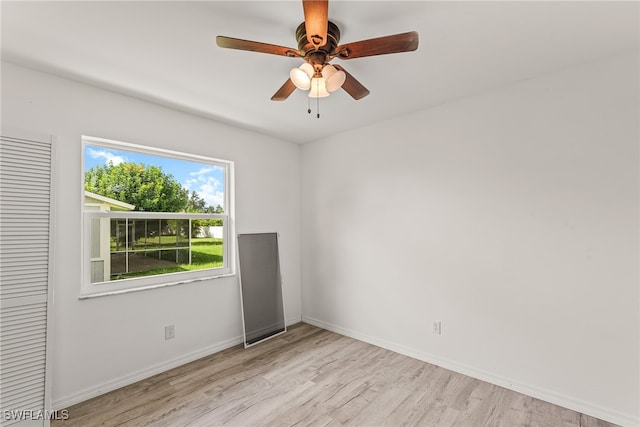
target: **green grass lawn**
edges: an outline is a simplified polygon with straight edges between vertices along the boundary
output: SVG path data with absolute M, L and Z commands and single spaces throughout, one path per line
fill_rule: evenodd
M 191 254 L 192 262 L 191 264 L 186 263 L 180 264 L 131 273 L 119 274 L 111 279 L 114 280 L 127 278 L 149 276 L 154 275 L 214 268 L 223 266 L 223 243 L 222 239 L 210 238 L 192 238 Z

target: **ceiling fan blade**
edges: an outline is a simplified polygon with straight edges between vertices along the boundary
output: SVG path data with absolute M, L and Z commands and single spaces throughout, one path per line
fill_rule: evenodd
M 362 99 L 371 92 L 365 87 L 357 80 L 342 67 L 339 65 L 334 65 L 335 68 L 344 72 L 346 76 L 346 78 L 342 86 L 343 89 L 356 100 Z
M 300 52 L 296 49 L 275 45 L 259 42 L 240 39 L 223 36 L 216 36 L 216 42 L 219 47 L 233 49 L 257 52 L 292 57 L 301 57 Z
M 379 55 L 414 51 L 418 48 L 419 39 L 418 32 L 409 32 L 360 41 L 339 46 L 336 48 L 337 56 L 342 59 L 351 59 Z
M 303 0 L 303 5 L 307 38 L 309 42 L 317 48 L 323 46 L 327 43 L 328 21 L 328 0 Z
M 287 99 L 296 88 L 294 84 L 291 79 L 288 79 L 278 91 L 272 96 L 271 101 L 283 101 Z

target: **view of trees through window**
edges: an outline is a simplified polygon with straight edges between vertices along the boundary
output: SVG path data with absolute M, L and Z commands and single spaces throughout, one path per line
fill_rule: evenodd
M 95 283 L 127 278 L 224 267 L 225 167 L 220 165 L 91 145 L 84 145 L 85 174 L 84 179 L 84 208 L 91 216 L 90 246 L 91 282 Z

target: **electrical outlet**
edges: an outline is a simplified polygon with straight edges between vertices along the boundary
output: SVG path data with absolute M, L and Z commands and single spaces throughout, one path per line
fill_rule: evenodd
M 175 325 L 169 325 L 165 326 L 165 340 L 167 340 L 175 338 Z
M 433 334 L 441 335 L 441 321 L 434 321 L 433 324 L 433 329 L 432 327 Z

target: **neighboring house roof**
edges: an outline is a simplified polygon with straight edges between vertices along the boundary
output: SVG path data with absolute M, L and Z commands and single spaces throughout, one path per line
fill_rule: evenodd
M 108 204 L 111 210 L 120 211 L 127 211 L 135 209 L 135 206 L 127 203 L 123 202 L 107 197 L 93 193 L 88 191 L 84 191 L 85 203 L 87 202 L 87 199 L 100 203 L 104 203 Z

